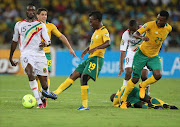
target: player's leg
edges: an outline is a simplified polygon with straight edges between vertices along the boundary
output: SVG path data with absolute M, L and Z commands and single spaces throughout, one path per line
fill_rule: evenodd
M 135 52 L 127 52 L 127 54 L 125 60 L 125 77 L 123 81 L 123 86 L 126 86 L 127 84 L 127 83 L 131 77 L 132 71 L 133 71 L 132 68 L 134 53 Z
M 162 70 L 160 57 L 156 56 L 152 58 L 149 58 L 149 61 L 147 63 L 147 67 L 151 69 L 153 71 L 153 75 L 143 82 L 142 81 L 141 87 L 145 88 L 148 84 L 152 84 L 158 81 L 162 76 L 162 71 L 160 70 Z
M 25 69 L 26 74 L 28 75 L 30 87 L 32 90 L 35 97 L 37 101 L 38 106 L 41 108 L 43 108 L 42 105 L 43 104 L 38 92 L 38 86 L 37 82 L 35 78 L 35 75 L 32 65 L 28 63 Z
M 142 82 L 145 81 L 148 77 L 148 72 L 149 72 L 146 66 L 145 66 L 142 71 L 141 78 Z M 149 96 L 150 94 L 150 85 L 149 83 L 146 87 L 145 93 L 146 92 Z
M 53 92 L 53 93 L 58 95 L 59 94 L 61 93 L 70 87 L 76 79 L 80 77 L 80 73 L 79 72 L 75 70 L 62 84 L 54 91 Z
M 86 63 L 86 67 L 85 65 L 83 72 L 81 76 L 81 90 L 82 106 L 76 110 L 89 110 L 88 105 L 88 90 L 89 88 L 88 83 L 87 83 L 90 78 L 94 80 L 95 82 L 102 68 L 104 61 L 104 59 L 100 57 L 94 56 L 95 57 L 88 58 Z
M 141 51 L 138 49 L 139 50 L 135 53 L 133 63 L 133 67 L 132 65 L 133 71 L 133 78 L 128 81 L 125 91 L 121 98 L 121 102 L 122 102 L 121 108 L 127 108 L 125 102 L 126 101 L 129 94 L 133 89 L 135 85 L 139 80 L 139 79 L 141 76 L 141 74 L 142 70 L 146 63 L 146 60 L 145 55 L 143 55 Z
M 88 105 L 88 95 L 89 87 L 88 83 L 87 83 L 90 78 L 91 78 L 88 74 L 84 73 L 81 75 L 81 81 L 80 79 L 81 83 L 81 92 L 82 106 L 76 110 L 89 110 Z

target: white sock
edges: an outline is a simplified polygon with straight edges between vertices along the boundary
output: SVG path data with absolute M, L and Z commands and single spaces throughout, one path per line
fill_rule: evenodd
M 150 95 L 150 84 L 146 86 L 148 95 Z
M 123 82 L 123 86 L 126 86 L 128 82 L 129 81 L 124 79 Z
M 42 101 L 39 95 L 38 90 L 38 85 L 36 80 L 32 81 L 29 81 L 30 87 L 32 89 L 35 99 L 36 97 L 37 103 L 38 105 L 43 103 L 42 102 Z

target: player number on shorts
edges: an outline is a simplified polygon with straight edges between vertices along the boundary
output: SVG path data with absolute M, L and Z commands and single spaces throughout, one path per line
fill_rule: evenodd
M 90 63 L 90 64 L 88 68 L 92 70 L 94 70 L 96 66 L 96 64 L 91 62 Z

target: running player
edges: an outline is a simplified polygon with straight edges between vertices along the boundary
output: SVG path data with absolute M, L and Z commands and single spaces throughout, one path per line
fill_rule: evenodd
M 128 29 L 123 33 L 120 47 L 121 54 L 120 59 L 120 70 L 118 76 L 121 76 L 122 73 L 124 73 L 123 65 L 124 61 L 124 57 L 125 59 L 125 78 L 123 82 L 123 86 L 126 86 L 128 81 L 131 77 L 132 71 L 133 71 L 132 69 L 132 65 L 135 52 L 138 47 L 142 42 L 142 39 L 137 39 L 133 37 L 133 34 L 139 27 L 136 21 L 137 20 L 130 20 L 129 25 L 129 29 Z M 145 81 L 147 79 L 148 71 L 147 67 L 145 66 L 142 71 L 141 77 L 142 81 Z M 150 94 L 150 89 L 149 84 L 146 90 L 147 93 Z M 126 58 L 125 58 L 125 54 L 127 50 L 127 53 Z M 141 36 L 145 36 L 145 32 L 144 34 Z
M 38 10 L 37 8 L 37 12 L 36 15 L 39 21 L 43 22 L 46 26 L 50 40 L 51 38 L 51 33 L 55 35 L 57 37 L 67 46 L 71 55 L 71 56 L 76 57 L 75 53 L 68 41 L 66 37 L 59 31 L 55 25 L 46 21 L 47 20 L 47 16 L 48 10 L 44 8 L 40 8 Z M 44 49 L 48 64 L 48 71 L 50 74 L 51 70 L 51 57 L 50 46 L 42 48 Z M 41 87 L 39 79 L 37 77 L 38 87 L 38 89 L 41 97 Z M 45 108 L 47 104 L 47 100 L 44 98 L 42 98 L 43 104 L 44 102 L 44 106 Z M 48 84 L 50 88 L 50 79 L 48 74 Z
M 164 40 L 167 36 L 172 30 L 172 28 L 167 22 L 169 15 L 169 13 L 168 12 L 163 10 L 158 14 L 157 19 L 156 21 L 153 21 L 145 23 L 142 27 L 135 32 L 133 36 L 138 39 L 142 39 L 143 41 L 138 50 L 136 51 L 133 62 L 133 78 L 128 81 L 127 86 L 124 93 L 121 98 L 121 103 L 122 101 L 121 108 L 125 109 L 127 108 L 126 103 L 127 98 L 128 94 L 132 91 L 136 83 L 138 82 L 141 75 L 141 72 L 144 66 L 147 66 L 149 70 L 150 69 L 152 70 L 153 74 L 152 76 L 143 82 L 139 85 L 141 89 L 140 90 L 140 97 L 143 99 L 145 95 L 145 91 L 146 87 L 148 84 L 152 84 L 158 81 L 162 76 L 162 70 L 160 57 L 158 55 L 159 52 L 161 47 Z M 142 32 L 143 33 L 146 32 L 146 36 L 144 37 L 141 36 Z
M 91 38 L 91 42 L 89 47 L 88 47 L 83 51 L 81 55 L 81 59 L 83 59 L 85 54 L 88 52 L 89 53 L 89 57 L 79 65 L 71 75 L 59 86 L 57 90 L 50 94 L 43 92 L 42 94 L 47 97 L 52 97 L 52 94 L 54 97 L 54 95 L 62 93 L 63 91 L 70 87 L 77 78 L 80 78 L 81 82 L 81 92 L 82 106 L 76 110 L 89 110 L 88 103 L 88 91 L 89 87 L 88 82 L 89 79 L 93 79 L 95 82 L 102 68 L 104 61 L 104 54 L 107 47 L 110 46 L 110 40 L 109 33 L 105 26 L 104 27 L 101 21 L 102 21 L 102 16 L 101 12 L 97 11 L 94 11 L 89 14 L 89 20 L 90 24 L 95 31 L 94 32 Z
M 43 49 L 44 46 L 47 46 L 51 44 L 51 42 L 48 35 L 47 30 L 45 25 L 39 21 L 35 19 L 35 15 L 36 9 L 34 5 L 33 4 L 29 4 L 26 9 L 26 14 L 27 18 L 24 20 L 17 22 L 14 29 L 14 33 L 11 46 L 10 55 L 9 59 L 12 66 L 16 66 L 18 63 L 12 60 L 13 55 L 19 41 L 19 45 L 21 54 L 20 58 L 21 64 L 26 74 L 28 75 L 29 81 L 30 86 L 37 101 L 38 107 L 39 108 L 44 108 L 43 103 L 40 97 L 39 96 L 38 90 L 38 86 L 37 82 L 35 78 L 37 75 L 40 80 L 43 90 L 47 92 L 48 86 L 47 82 L 48 68 L 47 62 L 44 50 Z M 44 40 L 42 43 L 41 39 L 41 35 L 42 36 Z

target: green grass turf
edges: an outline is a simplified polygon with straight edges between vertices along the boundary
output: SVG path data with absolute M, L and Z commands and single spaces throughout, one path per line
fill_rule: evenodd
M 121 127 L 180 127 L 180 110 L 166 110 L 144 109 L 127 109 L 125 110 L 113 107 L 111 102 L 109 98 L 112 93 L 115 93 L 122 84 L 123 78 L 104 78 L 100 77 L 96 82 L 89 81 L 90 88 L 89 95 L 89 111 L 77 111 L 76 109 L 81 106 L 80 85 L 79 79 L 67 90 L 60 95 L 56 101 L 48 99 L 48 107 L 43 109 L 35 109 L 37 108 L 28 109 L 24 108 L 21 103 L 22 97 L 26 94 L 33 94 L 28 83 L 28 80 L 26 76 L 11 76 L 1 75 L 0 78 L 0 127 L 67 127 Z M 180 108 L 180 79 L 162 79 L 151 86 L 151 96 L 156 97 L 170 104 L 175 105 Z M 50 91 L 55 90 L 67 77 L 51 77 L 51 86 Z

